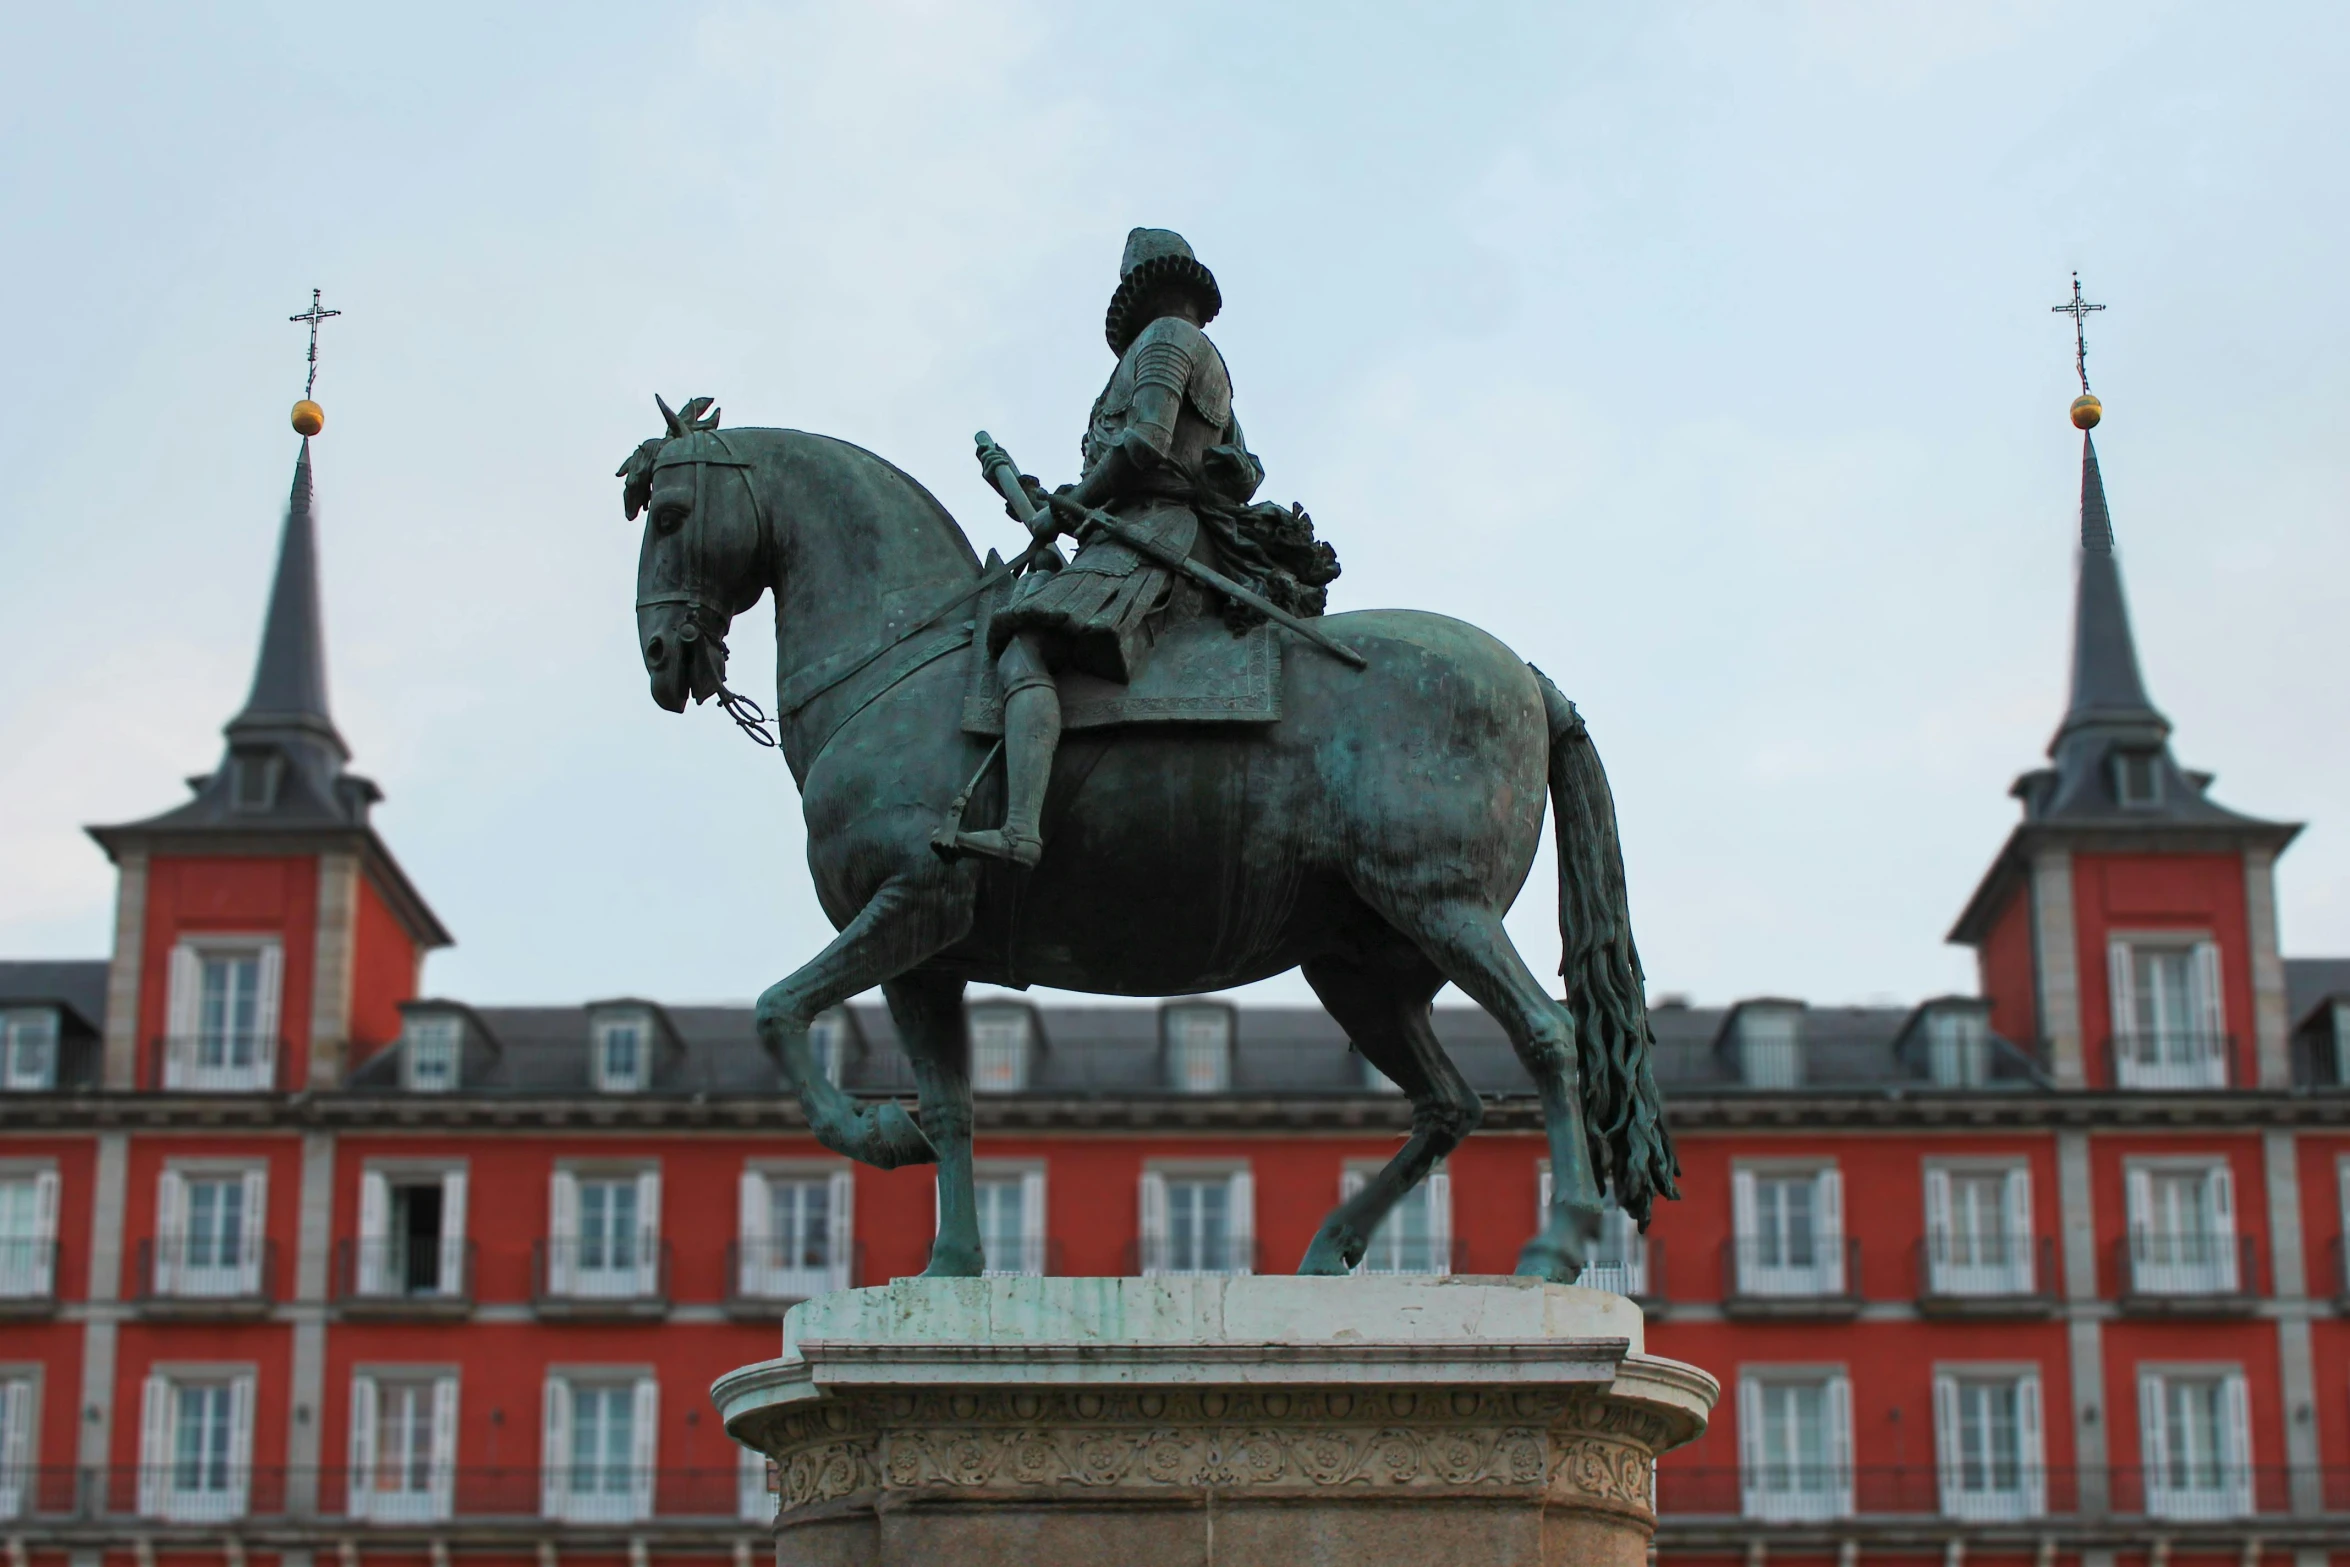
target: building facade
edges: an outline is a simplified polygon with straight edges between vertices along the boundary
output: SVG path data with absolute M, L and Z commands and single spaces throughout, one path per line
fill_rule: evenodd
M 308 443 L 304 443 L 251 696 L 186 805 L 93 834 L 120 873 L 114 949 L 104 960 L 0 964 L 0 1529 L 13 1565 L 235 1561 L 621 1562 L 765 1553 L 770 1478 L 714 1425 L 705 1390 L 719 1372 L 776 1353 L 782 1311 L 806 1295 L 921 1271 L 936 1213 L 929 1171 L 852 1168 L 810 1140 L 743 1008 L 683 1008 L 625 996 L 564 1008 L 477 1007 L 424 992 L 423 959 L 450 939 L 368 821 L 375 800 L 328 713 Z M 1713 1010 L 1660 998 L 1652 1012 L 1685 1193 L 1643 1236 L 1612 1220 L 1587 1279 L 1645 1305 L 1650 1349 L 1711 1369 L 1725 1393 L 1709 1435 L 1659 1466 L 1660 1559 L 2063 1563 L 2350 1562 L 2350 962 L 2282 958 L 2272 878 L 2297 829 L 2229 811 L 2178 761 L 2137 669 L 2096 454 L 2085 441 L 2072 691 L 2046 767 L 2017 781 L 2022 817 L 1950 932 L 1980 955 L 1980 991 L 1899 1009 L 1816 1007 L 1768 996 Z M 1322 1013 L 1198 999 L 1149 1008 L 971 1005 L 981 1216 L 990 1268 L 1010 1273 L 1148 1274 L 1291 1269 L 1328 1208 L 1399 1145 L 1408 1108 Z M 1440 1009 L 1438 1029 L 1487 1104 L 1486 1126 L 1390 1218 L 1363 1265 L 1373 1271 L 1507 1273 L 1549 1193 L 1537 1107 L 1508 1042 L 1481 1012 Z M 861 1094 L 911 1091 L 886 1010 L 857 1004 L 818 1025 L 826 1071 Z

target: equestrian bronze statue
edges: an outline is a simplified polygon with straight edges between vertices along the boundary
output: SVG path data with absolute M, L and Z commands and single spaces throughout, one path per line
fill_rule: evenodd
M 980 462 L 1032 540 L 1012 561 L 979 561 L 953 517 L 912 478 L 858 446 L 790 429 L 720 428 L 706 397 L 686 404 L 622 466 L 626 513 L 646 516 L 638 576 L 638 632 L 654 700 L 672 712 L 716 695 L 749 728 L 752 706 L 725 686 L 729 624 L 769 592 L 776 603 L 779 744 L 802 794 L 811 873 L 837 938 L 758 999 L 756 1021 L 824 1147 L 880 1167 L 936 1161 L 939 1219 L 927 1273 L 970 1277 L 984 1268 L 974 1200 L 964 987 L 971 982 L 1146 997 L 1217 991 L 1298 968 L 1357 1049 L 1410 1096 L 1413 1132 L 1382 1171 L 1328 1214 L 1298 1267 L 1311 1275 L 1349 1272 L 1387 1211 L 1479 1124 L 1480 1105 L 1431 1028 L 1432 998 L 1450 980 L 1504 1027 L 1541 1096 L 1555 1178 L 1541 1229 L 1522 1248 L 1519 1273 L 1571 1282 L 1598 1234 L 1606 1191 L 1643 1224 L 1678 1172 L 1650 1065 L 1652 1044 L 1611 796 L 1583 720 L 1551 682 L 1482 630 L 1442 616 L 1402 609 L 1323 613 L 1337 561 L 1300 510 L 1255 502 L 1263 471 L 1241 436 L 1225 361 L 1203 330 L 1221 306 L 1214 279 L 1178 235 L 1135 230 L 1106 322 L 1116 366 L 1088 421 L 1077 484 L 1048 493 L 982 435 Z M 918 1118 L 895 1101 L 861 1101 L 827 1080 L 808 1039 L 814 1017 L 879 985 L 917 1080 Z M 1514 950 L 1502 923 L 1536 856 L 1546 794 L 1555 816 L 1566 1000 L 1555 999 Z

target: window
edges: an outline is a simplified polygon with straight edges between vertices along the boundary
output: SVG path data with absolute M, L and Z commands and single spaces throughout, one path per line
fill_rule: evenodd
M 2031 1294 L 2035 1286 L 2032 1204 L 2028 1167 L 2022 1165 L 1969 1167 L 1933 1165 L 1925 1170 L 1927 1294 L 1938 1296 L 1994 1296 Z
M 58 1015 L 54 1008 L 0 1010 L 0 1088 L 13 1091 L 48 1091 L 56 1086 Z
M 1980 1087 L 1990 1081 L 1991 1051 L 1988 1015 L 1973 1008 L 1949 1007 L 1930 1011 L 1925 1020 L 1929 1077 L 1936 1086 L 1952 1088 Z
M 1983 1521 L 2021 1520 L 2042 1516 L 2046 1509 L 2040 1382 L 2036 1371 L 2004 1371 L 1993 1368 L 1957 1368 L 1938 1372 L 1933 1383 L 1941 1509 L 1949 1517 Z
M 45 1299 L 54 1293 L 59 1176 L 53 1168 L 0 1173 L 0 1298 Z
M 36 1407 L 38 1384 L 30 1371 L 0 1376 L 0 1520 L 21 1518 L 31 1511 L 36 1499 L 37 1455 Z
M 163 1087 L 168 1090 L 259 1092 L 274 1087 L 282 962 L 280 947 L 274 940 L 206 938 L 184 942 L 174 950 L 171 963 L 169 1032 L 163 1047 Z
M 246 1513 L 250 1479 L 254 1378 L 249 1369 L 218 1372 L 159 1372 L 148 1376 L 143 1389 L 139 1493 L 141 1514 L 177 1522 L 235 1520 Z
M 1357 1273 L 1449 1275 L 1451 1268 L 1451 1209 L 1448 1174 L 1439 1167 L 1397 1201 L 1370 1238 Z M 1341 1175 L 1340 1198 L 1345 1201 L 1359 1192 L 1380 1167 L 1377 1163 L 1346 1166 Z
M 770 1525 L 776 1520 L 779 1500 L 770 1478 L 770 1462 L 763 1453 L 744 1447 L 738 1449 L 738 1515 L 743 1521 Z
M 591 1055 L 596 1088 L 604 1092 L 635 1092 L 643 1090 L 649 1082 L 652 1027 L 650 1016 L 639 1011 L 598 1016 L 593 1022 Z
M 741 1177 L 737 1288 L 741 1298 L 759 1300 L 798 1299 L 853 1286 L 850 1230 L 854 1190 L 853 1177 L 847 1169 L 796 1172 L 748 1168 Z
M 2218 946 L 2208 939 L 2113 939 L 2108 954 L 2117 1086 L 2160 1089 L 2221 1088 L 2228 1084 L 2228 1051 Z
M 231 807 L 240 812 L 266 812 L 275 800 L 282 761 L 278 756 L 265 752 L 240 751 L 233 754 L 230 763 Z
M 402 1061 L 403 1087 L 416 1092 L 448 1092 L 459 1085 L 463 1019 L 452 1014 L 411 1015 L 404 1022 L 402 1040 Z
M 1026 1007 L 997 1007 L 973 1009 L 969 1018 L 971 1049 L 971 1081 L 975 1092 L 1018 1092 L 1029 1085 L 1034 1028 L 1032 1015 Z
M 1600 1232 L 1584 1267 L 1574 1282 L 1581 1287 L 1600 1289 L 1638 1299 L 1651 1298 L 1649 1244 L 1635 1220 L 1618 1206 L 1612 1188 L 1603 1193 L 1603 1209 Z M 1546 1160 L 1538 1168 L 1538 1208 L 1545 1219 L 1553 1196 L 1552 1172 Z
M 1172 1167 L 1144 1171 L 1140 1186 L 1141 1218 L 1141 1272 L 1147 1276 L 1167 1274 L 1246 1274 L 1254 1271 L 1253 1180 L 1247 1169 Z
M 651 1377 L 584 1372 L 551 1375 L 546 1385 L 542 1467 L 542 1511 L 546 1517 L 574 1523 L 634 1522 L 651 1516 L 658 1403 L 657 1385 Z
M 349 1512 L 352 1517 L 382 1522 L 431 1521 L 451 1517 L 455 1463 L 458 1383 L 454 1375 L 389 1371 L 360 1373 L 353 1380 L 349 1466 Z
M 1842 1229 L 1840 1172 L 1834 1168 L 1740 1168 L 1733 1172 L 1735 1294 L 1750 1296 L 1836 1296 L 1846 1292 L 1845 1247 Z
M 2224 1160 L 2132 1162 L 2125 1171 L 2128 1229 L 2129 1293 L 2145 1295 L 2214 1295 L 2236 1293 L 2241 1283 L 2234 1212 L 2232 1173 Z
M 463 1297 L 470 1292 L 465 1236 L 468 1178 L 464 1168 L 414 1172 L 369 1168 L 362 1171 L 356 1285 L 358 1295 L 373 1298 Z
M 975 1172 L 974 1186 L 978 1225 L 987 1277 L 1042 1276 L 1046 1270 L 1045 1171 L 1040 1167 L 1015 1168 L 980 1166 Z
M 2208 1519 L 2247 1516 L 2253 1511 L 2252 1466 L 2247 1385 L 2240 1371 L 2229 1369 L 2140 1372 L 2141 1447 L 2148 1516 L 2165 1519 Z
M 2146 750 L 2123 750 L 2114 752 L 2111 759 L 2113 785 L 2117 803 L 2125 809 L 2143 809 L 2159 805 L 2162 799 L 2160 753 Z
M 1800 1009 L 1785 1005 L 1749 1004 L 1738 1009 L 1735 1026 L 1741 1074 L 1746 1087 L 1762 1089 L 1787 1089 L 1800 1086 L 1803 1077 L 1800 1047 Z
M 659 1295 L 662 1285 L 658 1253 L 660 1178 L 655 1169 L 623 1173 L 579 1172 L 560 1168 L 553 1177 L 551 1204 L 554 1232 L 549 1239 L 548 1286 L 554 1296 L 581 1298 L 645 1298 Z
M 818 1016 L 810 1026 L 811 1044 L 820 1069 L 827 1081 L 837 1087 L 842 1082 L 853 1037 L 854 1023 L 845 1008 L 834 1008 Z
M 1850 1383 L 1841 1371 L 1770 1370 L 1749 1372 L 1741 1378 L 1739 1394 L 1740 1458 L 1745 1515 L 1774 1522 L 1845 1518 L 1853 1513 L 1853 1494 Z
M 1231 1085 L 1233 1014 L 1228 1007 L 1193 1005 L 1167 1008 L 1163 1014 L 1170 1086 L 1181 1092 L 1209 1094 L 1228 1091 Z
M 248 1297 L 263 1293 L 265 1169 L 175 1168 L 165 1169 L 159 1186 L 157 1232 L 152 1243 L 152 1288 L 157 1296 Z

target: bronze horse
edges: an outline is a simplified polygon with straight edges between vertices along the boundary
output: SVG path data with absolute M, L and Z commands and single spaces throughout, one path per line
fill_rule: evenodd
M 1071 736 L 1057 762 L 1044 819 L 1048 852 L 1037 870 L 939 856 L 932 835 L 986 758 L 988 743 L 962 730 L 971 602 L 985 570 L 950 514 L 911 477 L 858 446 L 797 430 L 718 428 L 699 398 L 624 464 L 626 514 L 647 513 L 638 574 L 638 634 L 654 700 L 670 712 L 724 691 L 725 633 L 734 616 L 775 594 L 780 745 L 802 794 L 811 874 L 837 939 L 758 998 L 756 1022 L 824 1147 L 880 1167 L 936 1160 L 939 1220 L 927 1274 L 973 1276 L 983 1269 L 972 1184 L 965 983 L 1050 986 L 1109 995 L 1168 996 L 1223 989 L 1298 968 L 1356 1047 L 1411 1098 L 1412 1134 L 1379 1174 L 1328 1214 L 1299 1266 L 1308 1275 L 1350 1271 L 1386 1212 L 1480 1122 L 1481 1106 L 1432 1031 L 1431 1000 L 1448 979 L 1499 1021 L 1538 1087 L 1556 1180 L 1542 1227 L 1523 1247 L 1517 1272 L 1571 1282 L 1599 1229 L 1605 1187 L 1641 1222 L 1678 1173 L 1650 1068 L 1652 1039 L 1629 921 L 1614 810 L 1599 759 L 1574 708 L 1545 677 L 1475 626 L 1396 608 L 1334 614 L 1315 623 L 1369 660 L 1360 671 L 1293 641 L 1282 663 L 1281 720 L 1265 725 L 1136 726 Z M 919 1123 L 896 1102 L 861 1102 L 826 1080 L 808 1043 L 813 1018 L 880 985 L 917 1079 Z M 1556 812 L 1566 1002 L 1553 998 L 1511 945 L 1502 922 L 1535 859 L 1547 790 Z

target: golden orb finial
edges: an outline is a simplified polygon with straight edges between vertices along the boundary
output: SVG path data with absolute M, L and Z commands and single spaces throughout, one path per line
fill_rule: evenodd
M 2070 418 L 2075 427 L 2085 432 L 2091 430 L 2101 421 L 2102 407 L 2100 400 L 2092 393 L 2084 392 L 2070 404 Z
M 294 404 L 291 413 L 291 422 L 294 429 L 305 438 L 317 435 L 323 427 L 324 417 L 322 406 L 305 397 Z

